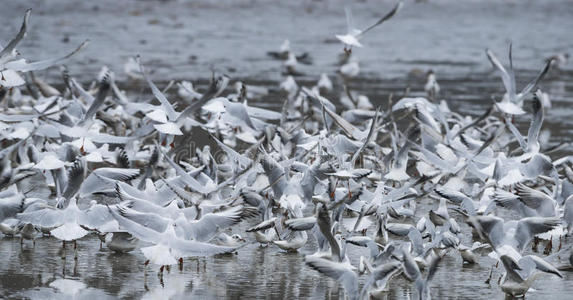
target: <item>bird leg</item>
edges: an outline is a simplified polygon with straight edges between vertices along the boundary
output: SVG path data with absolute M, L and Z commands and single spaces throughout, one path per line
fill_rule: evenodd
M 551 253 L 552 249 L 552 236 L 550 236 L 550 239 L 545 248 L 543 253 L 545 254 L 543 255 L 549 255 Z
M 502 277 L 504 276 L 502 275 L 501 274 L 498 280 L 497 284 L 500 285 Z
M 165 268 L 166 269 L 169 274 L 170 272 L 170 265 L 166 265 Z
M 559 244 L 557 252 L 559 252 L 561 250 L 562 246 L 562 241 L 563 235 L 560 235 L 559 240 Z
M 493 272 L 494 265 L 491 266 L 493 267 L 491 267 L 489 275 L 486 281 L 485 280 L 485 284 L 490 284 Z
M 147 267 L 150 261 L 148 260 L 146 260 L 144 264 L 144 277 L 146 280 L 147 276 Z M 147 286 L 146 282 L 145 281 L 144 285 Z
M 80 149 L 80 151 L 82 155 L 86 155 L 86 152 L 84 148 L 85 138 L 85 136 L 82 141 L 82 145 Z
M 347 180 L 348 190 L 349 200 L 351 200 L 352 196 L 351 190 L 350 187 L 350 179 Z
M 534 237 L 534 239 L 532 245 L 532 251 L 537 253 L 538 251 L 539 239 L 538 237 Z
M 330 194 L 330 198 L 334 198 L 337 185 L 338 185 L 338 181 L 339 179 L 337 178 L 333 189 Z
M 183 271 L 183 258 L 179 258 L 179 270 L 182 271 Z
M 74 260 L 77 260 L 78 259 L 77 250 L 77 243 L 75 239 L 74 242 Z
M 164 267 L 165 267 L 163 264 L 160 268 L 160 273 L 159 271 L 158 275 L 161 279 L 163 276 Z
M 62 254 L 61 259 L 65 260 L 66 258 L 66 244 L 65 240 L 63 240 L 62 247 Z
M 149 290 L 147 283 L 147 274 L 145 271 L 144 278 L 144 288 L 146 291 L 150 291 Z
M 76 260 L 75 259 L 73 271 L 73 276 L 76 276 L 77 278 L 78 274 L 77 270 L 78 266 L 78 261 Z

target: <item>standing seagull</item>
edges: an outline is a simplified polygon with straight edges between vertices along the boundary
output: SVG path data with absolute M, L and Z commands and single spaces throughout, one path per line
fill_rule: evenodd
M 430 99 L 430 100 L 435 101 L 438 94 L 440 90 L 440 87 L 436 79 L 436 78 L 435 74 L 433 70 L 429 70 L 427 74 L 427 81 L 424 88 Z
M 347 22 L 348 32 L 343 35 L 335 35 L 345 46 L 344 50 L 349 56 L 351 53 L 351 48 L 354 46 L 358 47 L 362 47 L 362 45 L 359 41 L 363 36 L 367 32 L 386 21 L 393 17 L 401 8 L 403 6 L 403 2 L 399 2 L 394 8 L 394 9 L 387 14 L 372 25 L 363 30 L 357 29 L 354 27 L 352 15 L 350 8 L 347 7 L 345 10 Z

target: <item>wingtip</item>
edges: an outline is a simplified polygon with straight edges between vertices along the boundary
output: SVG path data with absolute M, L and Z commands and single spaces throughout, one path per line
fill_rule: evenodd
M 492 53 L 491 49 L 487 48 L 484 49 L 486 50 L 484 50 L 486 54 L 487 57 L 490 58 L 494 56 L 493 51 Z
M 79 46 L 77 50 L 77 51 L 81 50 L 86 47 L 88 46 L 91 41 L 90 39 L 85 39 Z
M 32 11 L 32 8 L 28 8 L 25 13 L 24 20 L 25 25 L 27 25 L 28 21 Z

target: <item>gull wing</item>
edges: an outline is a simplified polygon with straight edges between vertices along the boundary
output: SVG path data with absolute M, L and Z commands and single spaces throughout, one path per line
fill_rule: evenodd
M 352 268 L 351 265 L 337 262 L 317 257 L 307 256 L 305 258 L 305 263 L 312 268 L 321 273 L 331 278 L 336 280 L 342 284 L 347 294 L 351 298 L 358 294 L 358 279 L 356 274 Z
M 261 160 L 261 163 L 266 175 L 267 175 L 270 186 L 271 185 L 274 195 L 277 199 L 281 197 L 288 183 L 285 174 L 284 168 L 270 156 L 267 154 L 265 152 Z
M 255 232 L 268 229 L 274 227 L 277 219 L 276 217 L 273 217 L 254 226 L 246 230 L 246 232 Z
M 69 199 L 77 193 L 81 186 L 84 179 L 85 170 L 84 165 L 81 160 L 76 160 L 76 161 L 69 171 L 68 174 L 68 182 L 65 190 L 61 197 Z
M 478 216 L 476 217 L 470 217 L 468 221 L 474 227 L 481 237 L 487 239 L 490 244 L 495 248 L 497 248 L 503 242 L 505 233 L 504 232 L 504 220 L 500 218 L 492 216 Z
M 347 32 L 348 34 L 352 34 L 352 33 L 355 29 L 352 12 L 350 7 L 345 7 L 345 14 L 347 26 Z
M 551 217 L 547 218 L 539 217 L 531 217 L 527 218 L 524 218 L 518 221 L 515 234 L 515 238 L 518 243 L 517 248 L 518 251 L 523 251 L 527 244 L 532 240 L 535 235 L 549 231 L 553 229 L 561 223 L 561 220 L 557 217 Z
M 233 149 L 217 139 L 217 138 L 212 135 L 209 136 L 219 145 L 219 146 L 233 161 L 237 162 L 242 166 L 248 166 L 252 163 L 251 159 L 237 152 Z
M 512 124 L 510 120 L 506 118 L 505 121 L 505 123 L 508 128 L 515 137 L 517 140 L 521 148 L 525 151 L 527 151 L 528 147 L 528 146 L 525 140 L 521 134 L 515 126 L 515 125 Z
M 83 216 L 79 222 L 81 225 L 91 229 L 98 229 L 103 225 L 112 221 L 115 220 L 109 212 L 106 206 L 100 204 L 96 204 L 84 211 L 82 211 Z
M 242 220 L 255 215 L 255 212 L 250 208 L 242 206 L 236 206 L 226 210 L 214 213 L 209 213 L 204 215 L 197 221 L 191 222 L 190 230 L 192 231 L 191 236 L 198 241 L 208 241 L 216 235 L 221 230 L 225 229 L 241 222 Z
M 161 239 L 161 234 L 154 230 L 148 228 L 144 226 L 121 215 L 112 208 L 108 206 L 108 209 L 110 213 L 118 222 L 121 228 L 127 231 L 135 237 L 143 241 L 154 243 L 158 243 Z
M 396 262 L 390 262 L 377 267 L 371 271 L 371 275 L 363 287 L 361 293 L 360 299 L 366 299 L 365 296 L 369 288 L 374 282 L 378 282 L 377 286 L 382 289 L 386 284 L 386 283 L 391 277 L 394 274 L 400 269 L 402 263 Z M 381 280 L 384 283 L 380 283 Z
M 133 209 L 129 208 L 124 205 L 118 204 L 116 206 L 118 214 L 123 217 L 128 219 L 133 222 L 137 223 L 145 227 L 153 230 L 157 232 L 164 232 L 169 224 L 170 220 L 159 215 L 154 213 L 144 212 L 139 212 Z
M 101 81 L 97 94 L 86 113 L 80 122 L 80 124 L 84 124 L 87 121 L 93 118 L 99 109 L 104 103 L 105 99 L 107 96 L 110 89 L 110 77 L 109 73 L 106 73 Z
M 528 147 L 528 151 L 532 151 L 535 144 L 539 144 L 539 135 L 543 121 L 544 117 L 544 109 L 539 97 L 541 90 L 537 90 L 534 97 L 532 104 L 532 119 L 528 133 L 527 143 Z
M 176 163 L 168 156 L 166 154 L 158 145 L 155 146 L 159 149 L 163 155 L 163 156 L 168 162 L 176 171 L 177 174 L 181 176 L 181 178 L 187 186 L 188 185 L 191 189 L 202 194 L 208 194 L 214 191 L 214 188 L 209 188 L 204 186 L 191 176 L 181 167 Z
M 323 104 L 323 108 L 324 110 L 335 122 L 343 131 L 347 136 L 354 139 L 355 140 L 360 140 L 366 136 L 365 134 L 345 119 L 328 108 Z
M 357 37 L 361 37 L 362 36 L 367 32 L 379 25 L 392 18 L 403 6 L 403 2 L 401 1 L 396 4 L 396 5 L 392 10 L 380 19 L 375 23 L 362 31 L 360 33 Z
M 20 30 L 16 36 L 4 47 L 0 53 L 0 60 L 7 55 L 12 53 L 12 52 L 18 44 L 25 36 L 27 32 L 28 23 L 31 12 L 31 9 L 28 9 L 25 13 L 24 19 L 21 27 Z
M 227 253 L 233 252 L 237 250 L 237 248 L 233 247 L 220 246 L 208 243 L 195 241 L 185 240 L 177 238 L 168 241 L 170 247 L 176 251 L 179 255 L 184 256 L 209 256 Z
M 535 210 L 542 216 L 551 216 L 555 214 L 555 206 L 556 202 L 551 197 L 546 194 L 542 192 L 529 187 L 518 183 L 515 187 L 516 193 L 518 197 L 519 195 L 519 200 L 529 207 Z
M 548 72 L 551 66 L 553 60 L 551 59 L 549 60 L 548 60 L 544 67 L 538 74 L 531 82 L 527 84 L 521 92 L 521 97 L 523 97 L 531 92 L 545 76 Z
M 65 60 L 74 55 L 85 47 L 89 43 L 88 39 L 81 44 L 74 50 L 68 54 L 62 57 L 34 62 L 28 63 L 23 59 L 16 60 L 5 64 L 5 68 L 10 69 L 17 71 L 24 72 L 42 70 L 51 67 L 60 63 Z
M 17 218 L 22 222 L 26 223 L 30 223 L 37 226 L 46 227 L 54 227 L 59 226 L 63 224 L 63 215 L 62 210 L 57 209 L 48 206 L 42 209 L 30 212 L 24 212 L 17 215 Z
M 148 75 L 145 71 L 143 66 L 141 63 L 139 56 L 136 59 L 140 67 L 141 72 L 151 89 L 153 94 L 156 98 L 161 104 L 167 115 L 170 121 L 174 121 L 178 118 L 178 113 L 176 112 L 171 104 L 165 96 L 157 87 L 151 80 Z
M 528 255 L 521 258 L 518 263 L 520 266 L 525 265 L 533 266 L 536 269 L 543 272 L 550 273 L 556 275 L 561 278 L 563 278 L 563 275 L 559 272 L 560 271 L 551 264 L 542 258 L 534 255 Z
M 504 85 L 506 90 L 510 96 L 510 100 L 515 94 L 515 89 L 512 89 L 512 83 L 511 85 L 512 79 L 511 74 L 506 70 L 498 59 L 495 55 L 490 49 L 486 49 L 486 54 L 488 58 L 494 67 L 499 71 Z
M 286 227 L 291 230 L 298 231 L 309 230 L 313 228 L 317 221 L 315 217 L 306 217 L 304 218 L 293 218 L 286 221 L 285 224 Z

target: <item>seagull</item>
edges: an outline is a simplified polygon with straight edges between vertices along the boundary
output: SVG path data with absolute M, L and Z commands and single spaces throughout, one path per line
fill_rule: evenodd
M 88 41 L 84 42 L 80 45 L 72 52 L 62 57 L 54 59 L 50 59 L 34 62 L 27 62 L 26 58 L 17 59 L 19 53 L 16 49 L 17 46 L 27 34 L 29 20 L 32 10 L 28 9 L 25 14 L 23 22 L 19 32 L 5 47 L 0 50 L 0 87 L 15 87 L 23 85 L 25 82 L 17 72 L 28 72 L 42 70 L 58 64 L 77 53 L 87 45 Z
M 242 243 L 245 243 L 246 241 L 241 235 L 237 234 L 232 234 L 230 237 L 227 233 L 221 232 L 211 240 L 211 242 L 217 245 L 223 246 L 234 247 L 238 247 L 242 245 Z
M 113 217 L 117 220 L 120 226 L 134 237 L 142 241 L 152 243 L 152 246 L 141 248 L 142 252 L 148 261 L 153 264 L 162 266 L 160 267 L 161 275 L 165 266 L 177 264 L 179 258 L 198 256 L 210 256 L 220 254 L 235 252 L 238 247 L 232 247 L 218 246 L 213 244 L 191 240 L 184 239 L 177 236 L 176 231 L 177 224 L 173 221 L 169 221 L 163 232 L 151 229 L 137 223 L 121 215 L 120 213 L 108 206 L 108 210 Z
M 464 263 L 473 264 L 479 264 L 479 257 L 491 251 L 491 247 L 488 245 L 477 241 L 472 244 L 471 248 L 467 246 L 461 244 L 458 246 L 458 250 L 461 256 Z
M 0 223 L 0 232 L 1 232 L 7 237 L 14 237 L 19 231 L 18 225 L 20 224 L 20 220 L 13 218 L 9 218 Z
M 351 9 L 347 7 L 345 10 L 347 26 L 348 30 L 346 34 L 340 35 L 335 35 L 335 37 L 341 41 L 345 46 L 344 51 L 350 55 L 352 47 L 362 47 L 362 45 L 359 41 L 364 35 L 366 33 L 381 24 L 393 17 L 403 6 L 403 2 L 400 0 L 392 10 L 372 25 L 363 30 L 356 29 L 354 26 Z
M 333 90 L 333 84 L 332 82 L 326 73 L 322 73 L 318 82 L 317 83 L 317 87 L 323 92 L 329 92 Z
M 491 50 L 486 49 L 486 54 L 491 63 L 494 67 L 499 72 L 506 90 L 506 93 L 502 101 L 496 103 L 497 108 L 503 112 L 510 115 L 518 115 L 526 113 L 522 108 L 524 98 L 532 92 L 538 84 L 545 76 L 549 70 L 552 63 L 553 59 L 548 60 L 543 68 L 534 79 L 519 92 L 516 89 L 515 76 L 513 68 L 512 55 L 512 43 L 509 46 L 509 70 L 506 70 L 505 68 Z
M 129 232 L 123 231 L 115 231 L 110 233 L 105 237 L 106 242 L 106 246 L 111 250 L 115 252 L 122 253 L 126 253 L 135 250 L 138 245 L 139 240 L 131 235 Z
M 24 239 L 33 241 L 33 245 L 35 246 L 35 239 L 37 235 L 38 232 L 36 228 L 33 224 L 29 223 L 23 223 L 21 222 L 18 226 L 18 230 L 21 236 L 20 240 L 20 244 L 23 245 L 23 243 Z
M 500 288 L 506 293 L 515 297 L 523 297 L 529 289 L 535 279 L 543 272 L 553 274 L 563 279 L 563 275 L 552 265 L 540 257 L 533 255 L 522 256 L 517 253 L 513 253 L 510 249 L 506 254 L 506 249 L 500 252 L 500 259 L 506 271 L 501 280 Z
M 325 275 L 340 282 L 344 288 L 349 299 L 362 299 L 371 292 L 370 287 L 376 282 L 385 282 L 400 269 L 401 264 L 397 262 L 394 262 L 382 265 L 372 270 L 368 280 L 359 293 L 358 286 L 358 276 L 355 271 L 355 268 L 347 262 L 338 262 L 318 257 L 309 256 L 305 256 L 305 263 L 312 268 Z
M 428 70 L 426 77 L 427 79 L 424 89 L 431 100 L 435 101 L 437 96 L 440 91 L 440 87 L 436 79 L 436 78 L 435 74 L 433 70 Z
M 533 217 L 523 218 L 518 221 L 506 221 L 501 218 L 493 216 L 477 216 L 469 218 L 468 222 L 478 233 L 484 239 L 495 249 L 505 246 L 513 247 L 517 253 L 524 252 L 526 246 L 531 242 L 535 235 L 547 232 L 558 226 L 560 222 L 559 218 L 553 217 L 546 218 L 540 217 Z
M 438 268 L 439 263 L 443 257 L 439 256 L 433 256 L 426 277 L 424 278 L 417 264 L 412 257 L 407 251 L 403 251 L 403 267 L 404 273 L 409 280 L 414 282 L 415 287 L 418 293 L 418 299 L 431 299 L 429 284 L 433 278 Z

